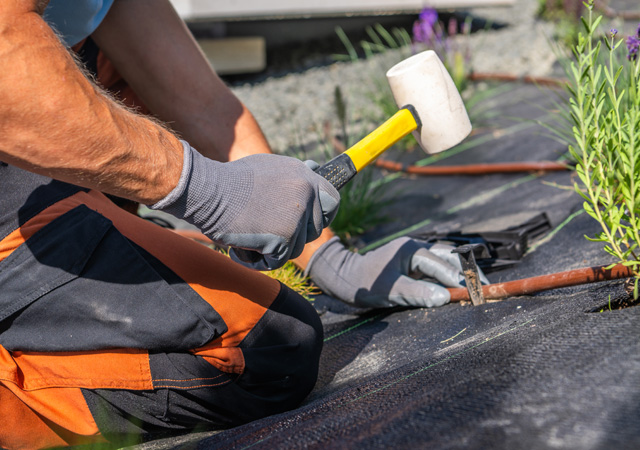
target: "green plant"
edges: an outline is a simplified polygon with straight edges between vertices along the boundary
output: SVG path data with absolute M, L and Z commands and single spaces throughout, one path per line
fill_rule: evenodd
M 580 30 L 580 18 L 583 8 L 582 0 L 538 0 L 538 10 L 537 15 L 544 19 L 555 23 L 555 39 L 567 48 L 573 48 L 577 43 Z
M 360 40 L 359 45 L 362 53 L 366 59 L 370 59 L 377 54 L 386 54 L 390 51 L 394 52 L 393 57 L 385 59 L 384 63 L 399 62 L 411 55 L 411 37 L 405 29 L 399 28 L 393 28 L 389 31 L 379 24 L 365 27 L 366 33 L 370 40 Z M 378 71 L 369 71 L 367 82 L 371 87 L 369 96 L 375 107 L 368 110 L 363 114 L 372 122 L 380 123 L 390 117 L 397 112 L 397 106 L 384 74 L 389 67 L 384 66 Z M 356 62 L 360 60 L 360 54 L 342 28 L 336 27 L 336 33 L 347 51 L 347 54 L 337 54 L 333 57 L 338 61 Z M 395 147 L 405 150 L 415 147 L 416 143 L 412 136 L 408 136 L 397 143 Z
M 320 293 L 319 289 L 310 283 L 309 278 L 304 276 L 298 267 L 291 262 L 287 262 L 284 266 L 269 272 L 262 272 L 266 275 L 279 281 L 293 290 L 309 301 L 312 301 L 312 296 Z
M 291 261 L 279 268 L 271 271 L 265 271 L 261 273 L 279 281 L 300 295 L 308 301 L 312 301 L 312 296 L 320 293 L 320 290 L 311 283 L 309 278 L 305 276 L 297 266 Z M 229 253 L 226 249 L 213 244 L 209 244 L 208 247 L 225 255 L 228 257 Z
M 337 214 L 331 225 L 332 230 L 344 242 L 378 225 L 388 222 L 391 218 L 382 211 L 393 201 L 394 196 L 384 195 L 387 188 L 385 185 L 372 185 L 374 170 L 369 167 L 359 172 L 357 176 L 341 189 L 341 203 Z
M 348 122 L 347 117 L 347 106 L 340 87 L 336 86 L 334 90 L 334 104 L 336 112 L 336 115 L 340 124 L 342 133 L 344 147 L 348 148 L 350 144 L 349 141 L 349 136 L 347 130 L 347 126 Z
M 613 30 L 603 40 L 596 37 L 602 17 L 593 18 L 593 1 L 585 3 L 588 12 L 587 18 L 582 20 L 585 33 L 579 33 L 578 42 L 574 49 L 575 61 L 571 63 L 569 73 L 569 113 L 573 123 L 573 136 L 576 142 L 568 148 L 576 161 L 576 172 L 583 186 L 575 183 L 575 189 L 584 199 L 584 210 L 601 224 L 602 231 L 588 240 L 604 243 L 604 249 L 621 263 L 632 268 L 635 277 L 634 298 L 638 298 L 638 282 L 640 278 L 640 264 L 637 253 L 640 242 L 640 133 L 640 60 L 633 54 L 631 45 L 628 62 L 624 57 L 623 41 L 617 38 L 617 31 Z M 608 53 L 600 56 L 603 41 Z
M 446 34 L 436 9 L 430 8 L 423 9 L 413 27 L 413 39 L 414 51 L 419 51 L 421 46 L 427 49 L 431 49 L 436 52 L 451 76 L 459 92 L 463 92 L 468 85 L 469 74 L 472 72 L 470 47 L 465 45 L 465 40 L 458 39 L 461 36 L 468 37 L 471 29 L 471 20 L 470 16 L 460 25 L 455 17 L 450 18 L 446 26 Z
M 371 41 L 361 40 L 359 44 L 365 58 L 370 58 L 377 54 L 384 53 L 390 50 L 397 50 L 404 53 L 408 56 L 411 42 L 411 38 L 408 32 L 401 28 L 392 28 L 390 32 L 380 24 L 376 24 L 373 26 L 366 26 L 365 31 Z M 360 59 L 358 51 L 353 44 L 342 28 L 339 26 L 335 28 L 335 32 L 347 51 L 347 55 L 341 54 L 336 54 L 332 57 L 338 61 L 345 61 L 354 62 Z
M 340 237 L 342 241 L 346 241 L 390 219 L 383 213 L 384 207 L 392 201 L 393 197 L 384 197 L 385 188 L 380 186 L 374 187 L 372 183 L 374 174 L 372 168 L 364 168 L 357 176 L 341 189 L 341 203 L 336 217 L 331 225 L 333 232 Z M 334 95 L 334 105 L 336 114 L 342 133 L 343 145 L 346 149 L 352 139 L 347 132 L 348 128 L 348 120 L 347 103 L 339 86 L 335 86 Z
M 395 49 L 399 50 L 406 49 L 411 45 L 411 38 L 408 32 L 402 28 L 392 28 L 390 33 L 382 25 L 377 24 L 372 27 L 368 26 L 365 30 L 371 41 L 361 41 L 361 45 L 367 59 L 375 55 L 373 54 L 385 52 L 388 49 Z

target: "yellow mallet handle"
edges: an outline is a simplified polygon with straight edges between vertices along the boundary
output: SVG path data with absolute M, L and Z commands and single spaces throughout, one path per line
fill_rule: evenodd
M 410 105 L 404 107 L 371 133 L 347 150 L 319 168 L 317 172 L 331 182 L 336 189 L 340 189 L 357 173 L 376 159 L 380 155 L 398 141 L 416 129 L 421 125 L 418 116 Z

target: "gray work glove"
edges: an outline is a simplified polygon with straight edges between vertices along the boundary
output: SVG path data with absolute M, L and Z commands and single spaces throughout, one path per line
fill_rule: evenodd
M 441 245 L 430 245 L 407 237 L 399 238 L 377 249 L 363 255 L 347 250 L 341 243 L 338 238 L 334 237 L 323 245 L 313 254 L 305 271 L 315 284 L 327 294 L 354 306 L 374 308 L 396 306 L 410 306 L 429 307 L 442 306 L 450 300 L 450 293 L 437 283 L 413 278 L 408 275 L 426 276 L 447 287 L 461 287 L 464 280 L 458 255 L 450 253 L 453 247 Z M 484 275 L 480 274 L 482 283 L 489 283 Z
M 300 255 L 306 243 L 319 237 L 324 227 L 328 226 L 335 216 L 340 200 L 339 193 L 327 180 L 317 174 L 306 164 L 294 158 L 269 154 L 256 154 L 232 162 L 222 163 L 205 158 L 183 141 L 184 151 L 184 165 L 179 183 L 169 195 L 150 207 L 165 211 L 194 225 L 215 242 L 223 245 L 255 251 L 263 256 L 246 265 L 261 270 L 270 270 L 280 267 L 287 261 Z

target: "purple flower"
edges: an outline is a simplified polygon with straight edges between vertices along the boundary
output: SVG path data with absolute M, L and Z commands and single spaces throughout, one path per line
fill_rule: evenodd
M 618 31 L 617 29 L 613 28 L 610 31 L 611 37 L 615 37 L 617 35 Z
M 436 9 L 425 8 L 419 15 L 418 19 L 413 26 L 413 35 L 414 41 L 428 44 L 433 42 L 433 41 L 436 36 L 435 26 L 438 19 L 438 15 Z
M 634 36 L 629 36 L 626 40 L 626 44 L 628 51 L 627 59 L 631 61 L 636 61 L 640 47 L 640 37 Z
M 436 10 L 434 9 L 428 8 L 424 8 L 419 15 L 419 21 L 423 22 L 430 25 L 432 27 L 435 25 L 438 19 L 438 14 Z
M 451 36 L 455 36 L 457 33 L 458 27 L 458 23 L 456 19 L 452 17 L 449 21 L 448 26 L 448 35 Z
M 640 23 L 639 23 L 636 31 L 636 34 L 639 38 L 640 36 Z

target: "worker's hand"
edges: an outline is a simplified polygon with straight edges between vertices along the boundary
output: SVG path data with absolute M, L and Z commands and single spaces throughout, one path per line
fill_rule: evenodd
M 361 307 L 417 306 L 424 307 L 442 306 L 450 300 L 449 292 L 438 283 L 448 287 L 461 287 L 464 280 L 458 256 L 451 253 L 452 247 L 440 245 L 431 245 L 409 238 L 399 238 L 377 249 L 362 255 L 349 251 L 334 237 L 321 246 L 311 257 L 305 272 L 325 293 L 345 302 Z M 408 276 L 414 274 L 419 277 L 429 277 L 436 282 L 420 280 Z M 488 283 L 484 275 L 480 274 L 482 282 Z
M 317 174 L 306 164 L 294 158 L 269 154 L 256 154 L 230 162 L 222 163 L 205 158 L 183 141 L 185 156 L 181 179 L 175 189 L 164 199 L 152 206 L 184 219 L 198 227 L 215 242 L 224 245 L 255 251 L 264 256 L 259 260 L 254 260 L 251 266 L 261 270 L 268 270 L 280 267 L 287 261 L 300 255 L 306 243 L 317 238 L 335 216 L 340 201 L 339 192 L 326 180 Z

